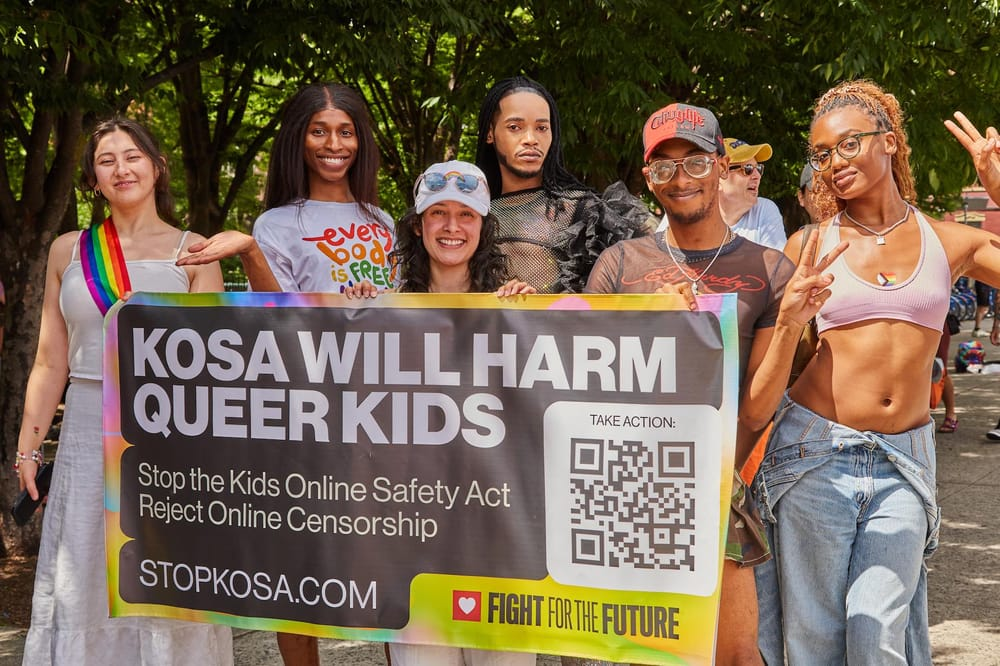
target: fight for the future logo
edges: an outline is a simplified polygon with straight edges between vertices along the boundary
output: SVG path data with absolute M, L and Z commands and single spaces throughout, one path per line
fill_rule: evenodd
M 654 605 L 603 603 L 599 601 L 533 594 L 497 592 L 487 592 L 487 611 L 484 623 L 493 624 L 546 627 L 555 629 L 624 636 L 640 636 L 650 638 L 679 639 L 679 608 Z M 483 622 L 482 601 L 484 592 L 452 589 L 452 620 L 457 621 Z

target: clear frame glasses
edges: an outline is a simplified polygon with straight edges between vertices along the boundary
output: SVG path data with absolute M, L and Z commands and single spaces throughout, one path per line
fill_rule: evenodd
M 665 184 L 673 178 L 679 166 L 683 167 L 686 174 L 692 178 L 701 179 L 709 175 L 716 160 L 705 155 L 695 155 L 684 158 L 674 159 L 659 159 L 648 164 L 650 179 L 654 184 Z
M 886 130 L 879 130 L 850 135 L 840 140 L 833 149 L 844 159 L 849 160 L 855 158 L 862 152 L 862 138 L 886 133 Z M 812 151 L 808 156 L 807 161 L 814 171 L 821 172 L 830 168 L 832 164 L 832 149 Z
M 740 171 L 745 176 L 749 177 L 755 171 L 760 174 L 762 174 L 764 169 L 764 164 L 759 164 L 742 163 L 744 164 L 732 165 L 729 167 L 729 171 Z

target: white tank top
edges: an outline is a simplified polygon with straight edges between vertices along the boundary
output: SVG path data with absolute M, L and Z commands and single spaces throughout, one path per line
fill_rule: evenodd
M 68 337 L 68 360 L 70 377 L 78 379 L 101 380 L 103 376 L 103 335 L 104 318 L 93 299 L 87 285 L 78 253 L 79 240 L 74 245 L 71 261 L 63 273 L 59 299 L 60 308 L 66 324 Z M 190 285 L 186 271 L 175 263 L 188 234 L 186 230 L 182 235 L 172 257 L 164 260 L 143 260 L 126 262 L 133 292 L 188 292 Z

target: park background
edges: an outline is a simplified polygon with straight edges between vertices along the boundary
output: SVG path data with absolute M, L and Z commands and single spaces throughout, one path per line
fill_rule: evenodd
M 0 0 L 0 277 L 7 293 L 0 320 L 6 332 L 0 356 L 0 506 L 9 506 L 18 487 L 11 472 L 25 387 L 37 340 L 48 247 L 56 235 L 85 225 L 98 216 L 77 190 L 80 151 L 96 121 L 119 112 L 150 125 L 169 157 L 173 189 L 184 225 L 207 236 L 228 227 L 248 230 L 259 212 L 268 156 L 282 103 L 305 83 L 335 80 L 358 88 L 369 101 L 382 162 L 380 179 L 382 206 L 397 219 L 411 202 L 411 185 L 425 165 L 448 158 L 474 159 L 477 111 L 487 90 L 498 79 L 522 73 L 543 83 L 555 95 L 561 115 L 566 166 L 598 190 L 619 179 L 643 196 L 640 125 L 650 112 L 674 100 L 705 106 L 716 112 L 726 135 L 773 145 L 761 192 L 778 202 L 792 230 L 805 219 L 793 199 L 805 155 L 812 102 L 839 80 L 868 76 L 896 94 L 904 108 L 921 206 L 937 215 L 953 210 L 963 222 L 963 189 L 976 182 L 970 159 L 941 123 L 959 108 L 979 126 L 1000 122 L 1000 0 L 943 3 L 848 0 L 677 3 L 663 0 L 561 0 L 466 2 L 443 0 L 239 0 L 130 0 Z M 22 530 L 4 510 L 0 525 L 0 556 L 37 549 L 39 520 Z M 230 263 L 226 275 L 238 281 L 238 269 Z

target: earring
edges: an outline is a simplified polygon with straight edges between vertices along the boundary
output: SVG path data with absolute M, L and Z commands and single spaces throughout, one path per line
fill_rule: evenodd
M 95 186 L 93 190 L 95 196 L 99 197 L 99 198 L 103 196 L 103 195 L 99 187 L 100 186 Z

